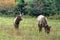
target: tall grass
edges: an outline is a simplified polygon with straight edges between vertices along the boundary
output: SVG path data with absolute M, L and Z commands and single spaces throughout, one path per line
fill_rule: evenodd
M 50 34 L 46 34 L 44 31 L 44 30 L 43 28 L 42 32 L 39 33 L 38 31 L 37 20 L 35 17 L 23 17 L 23 20 L 20 22 L 19 31 L 17 34 L 14 29 L 13 22 L 14 17 L 1 17 L 0 15 L 0 40 L 60 40 L 60 20 L 54 20 L 48 19 L 48 24 L 51 25 L 51 30 Z
M 56 14 L 47 18 L 52 19 L 59 20 L 60 18 L 60 14 Z

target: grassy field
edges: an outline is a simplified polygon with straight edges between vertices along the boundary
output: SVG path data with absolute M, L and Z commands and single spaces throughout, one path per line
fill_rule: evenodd
M 28 17 L 30 18 L 23 18 L 23 19 L 20 24 L 19 31 L 18 33 L 15 32 L 13 24 L 13 19 L 15 18 L 11 17 L 0 17 L 0 40 L 60 40 L 60 20 L 55 20 L 47 19 L 49 20 L 48 23 L 48 24 L 52 26 L 51 29 L 51 30 L 50 34 L 46 34 L 44 31 L 44 28 L 40 34 L 38 31 L 37 21 L 36 18 Z

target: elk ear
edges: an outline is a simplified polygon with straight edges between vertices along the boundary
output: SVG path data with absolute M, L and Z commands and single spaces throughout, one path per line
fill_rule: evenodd
M 21 12 L 20 15 L 21 16 L 22 16 Z

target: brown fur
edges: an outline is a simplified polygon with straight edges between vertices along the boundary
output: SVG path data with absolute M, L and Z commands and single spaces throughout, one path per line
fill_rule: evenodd
M 15 29 L 18 29 L 19 27 L 19 23 L 22 19 L 21 16 L 17 16 L 14 20 L 14 25 Z
M 40 18 L 40 20 L 38 20 L 38 24 L 39 32 L 43 30 L 41 29 L 44 28 L 46 33 L 49 33 L 50 31 L 50 27 L 47 22 L 46 17 L 42 16 L 44 17 Z M 39 17 L 38 16 L 38 18 L 39 18 Z

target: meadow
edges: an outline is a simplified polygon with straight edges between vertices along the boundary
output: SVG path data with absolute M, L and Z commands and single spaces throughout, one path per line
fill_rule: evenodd
M 38 28 L 37 21 L 36 17 L 23 17 L 23 20 L 20 22 L 19 31 L 17 34 L 14 29 L 13 22 L 14 17 L 4 17 L 0 16 L 0 40 L 60 40 L 60 20 L 48 19 L 48 24 L 51 25 L 51 30 L 50 34 L 46 34 L 43 28 L 42 32 L 39 33 Z

